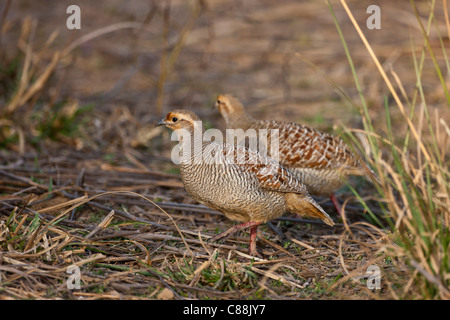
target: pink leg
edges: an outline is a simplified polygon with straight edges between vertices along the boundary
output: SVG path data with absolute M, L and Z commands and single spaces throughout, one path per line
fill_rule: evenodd
M 251 227 L 257 226 L 261 224 L 262 223 L 257 222 L 249 221 L 251 222 L 247 222 L 237 225 L 236 225 L 224 232 L 211 238 L 210 241 L 217 241 L 225 238 L 233 234 L 238 231 Z
M 255 225 L 251 227 L 250 241 L 249 250 L 249 254 L 252 256 L 260 256 L 256 249 L 256 241 L 257 231 L 258 225 Z
M 334 193 L 330 195 L 330 198 L 334 206 L 339 214 L 339 215 L 343 215 L 341 213 L 341 207 Z
M 257 227 L 261 224 L 260 222 L 256 222 L 250 221 L 251 222 L 247 222 L 237 225 L 236 225 L 224 232 L 210 239 L 210 241 L 217 241 L 225 238 L 236 232 L 251 227 L 250 234 L 249 254 L 253 256 L 260 256 L 256 249 L 256 243 Z

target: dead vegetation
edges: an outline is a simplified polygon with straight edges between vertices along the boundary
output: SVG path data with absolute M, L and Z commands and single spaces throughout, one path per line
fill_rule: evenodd
M 340 193 L 345 215 L 339 219 L 326 199 L 318 199 L 338 223 L 333 228 L 287 215 L 260 229 L 259 244 L 265 259 L 251 259 L 246 255 L 248 236 L 233 237 L 223 243 L 207 243 L 208 239 L 232 224 L 219 213 L 195 203 L 184 191 L 176 166 L 170 162 L 171 143 L 168 132 L 154 127 L 152 122 L 174 106 L 193 109 L 215 127 L 224 128 L 219 116 L 209 106 L 218 93 L 231 92 L 250 104 L 250 111 L 258 117 L 293 120 L 331 131 L 333 124 L 349 126 L 355 132 L 369 132 L 363 122 L 370 118 L 376 133 L 388 132 L 383 97 L 390 95 L 339 3 L 332 3 L 349 47 L 368 107 L 367 116 L 351 102 L 359 97 L 332 17 L 326 5 L 313 1 L 298 3 L 294 1 L 271 2 L 173 1 L 129 2 L 113 7 L 101 1 L 109 13 L 93 17 L 95 11 L 87 1 L 80 4 L 83 16 L 82 32 L 76 33 L 65 29 L 65 7 L 62 2 L 44 12 L 33 2 L 22 4 L 7 0 L 1 9 L 0 166 L 0 299 L 345 299 L 448 298 L 449 269 L 448 242 L 433 232 L 433 241 L 441 241 L 442 246 L 428 252 L 421 243 L 416 255 L 402 248 L 385 217 L 388 210 L 400 226 L 411 205 L 423 205 L 422 194 L 408 206 L 389 179 L 402 177 L 389 171 L 384 197 L 373 186 L 361 180 L 353 181 L 356 197 L 348 187 Z M 410 5 L 381 1 L 384 24 L 378 34 L 369 32 L 369 40 L 392 79 L 403 79 L 394 83 L 406 102 L 417 87 L 410 61 L 404 56 L 421 53 L 423 40 Z M 432 59 L 424 59 L 420 78 L 439 132 L 437 169 L 446 166 L 449 117 L 443 87 L 434 76 Z M 407 167 L 420 190 L 439 186 L 437 208 L 442 208 L 442 219 L 448 219 L 448 181 L 429 186 L 425 183 L 438 175 L 426 175 L 415 164 Z M 400 111 L 392 108 L 389 121 L 395 124 L 391 143 L 411 133 Z M 393 169 L 395 161 L 389 144 L 381 146 L 379 171 Z M 381 288 L 369 289 L 370 265 L 381 269 Z M 364 24 L 366 3 L 358 1 L 348 1 L 355 16 Z M 448 37 L 431 33 L 428 45 L 433 48 L 448 47 Z M 406 163 L 422 158 L 409 157 L 418 146 L 406 144 L 400 160 Z M 444 11 L 435 10 L 437 24 L 446 31 Z M 436 50 L 436 61 L 445 70 L 445 50 Z M 415 109 L 408 104 L 409 111 L 423 121 L 426 108 Z M 416 123 L 420 136 L 429 137 L 434 131 Z M 426 20 L 430 5 L 421 1 L 416 3 Z M 80 289 L 70 287 L 79 267 Z M 408 226 L 406 235 L 420 240 L 421 235 Z M 48 24 L 37 20 L 49 13 Z M 448 230 L 448 220 L 440 228 Z
M 373 258 L 385 235 L 367 224 L 355 225 L 352 234 L 342 233 L 347 227 L 341 224 L 334 228 L 292 217 L 286 217 L 274 222 L 272 227 L 263 228 L 260 245 L 267 260 L 253 261 L 247 256 L 248 236 L 233 238 L 223 244 L 207 243 L 208 239 L 230 223 L 221 214 L 192 202 L 186 194 L 177 175 L 112 165 L 99 161 L 90 162 L 78 159 L 74 154 L 46 159 L 52 165 L 34 168 L 34 158 L 18 164 L 3 154 L 5 161 L 15 165 L 1 168 L 1 191 L 5 194 L 0 201 L 2 209 L 1 237 L 3 298 L 46 298 L 122 299 L 149 298 L 250 299 L 267 298 L 274 299 L 334 297 L 347 296 L 347 293 L 334 293 L 327 289 L 344 274 L 353 274 L 357 287 L 353 284 L 348 296 L 361 291 L 360 297 L 370 297 L 371 293 L 364 284 L 367 266 L 372 263 L 390 268 L 390 261 L 385 264 L 384 257 Z M 82 290 L 69 289 L 66 284 L 71 274 L 67 272 L 72 265 L 80 267 Z
M 364 277 L 368 264 L 385 265 L 384 257 L 372 260 L 379 243 L 385 235 L 364 222 L 350 227 L 340 224 L 334 229 L 292 217 L 287 217 L 273 222 L 272 226 L 263 229 L 259 245 L 267 259 L 252 261 L 247 255 L 248 240 L 245 236 L 233 238 L 224 243 L 207 243 L 208 239 L 222 229 L 227 221 L 221 214 L 198 204 L 193 204 L 182 188 L 181 182 L 176 175 L 112 166 L 105 163 L 83 165 L 79 160 L 76 164 L 68 158 L 53 159 L 54 169 L 50 169 L 2 168 L 2 192 L 9 194 L 1 197 L 2 214 L 1 231 L 3 284 L 2 298 L 75 298 L 79 297 L 97 299 L 171 298 L 228 299 L 281 298 L 340 297 L 326 290 L 342 276 L 342 272 L 355 274 L 359 287 L 351 291 L 361 291 L 361 296 L 369 297 L 371 293 L 359 279 Z M 82 290 L 68 290 L 68 266 L 80 266 Z M 342 233 L 347 228 L 352 234 Z M 271 228 L 283 236 L 278 236 Z

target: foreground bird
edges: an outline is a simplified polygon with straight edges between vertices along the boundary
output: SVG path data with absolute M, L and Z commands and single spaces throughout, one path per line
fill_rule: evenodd
M 265 129 L 278 129 L 279 139 L 278 159 L 280 163 L 289 169 L 307 188 L 310 194 L 329 197 L 339 214 L 341 214 L 341 208 L 334 194 L 340 188 L 344 185 L 344 179 L 351 175 L 366 175 L 376 182 L 376 177 L 368 166 L 353 155 L 348 146 L 339 138 L 296 123 L 284 122 L 273 120 L 258 120 L 249 115 L 240 101 L 232 95 L 218 95 L 215 105 L 225 120 L 228 128 L 245 130 L 252 129 L 258 130 Z
M 334 222 L 322 208 L 311 198 L 303 184 L 289 171 L 271 158 L 263 156 L 242 146 L 212 142 L 203 140 L 204 129 L 198 116 L 188 110 L 173 110 L 156 124 L 163 125 L 175 131 L 180 142 L 180 167 L 181 177 L 187 192 L 195 199 L 205 205 L 221 212 L 228 218 L 241 223 L 220 234 L 212 239 L 214 241 L 222 239 L 239 230 L 250 228 L 250 237 L 249 254 L 253 256 L 259 256 L 256 247 L 257 226 L 288 212 L 295 213 L 301 216 L 319 218 L 328 225 L 333 226 Z

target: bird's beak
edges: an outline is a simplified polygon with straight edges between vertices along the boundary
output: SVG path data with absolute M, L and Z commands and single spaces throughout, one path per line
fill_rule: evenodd
M 162 126 L 166 124 L 165 119 L 164 118 L 160 120 L 156 123 L 155 127 L 158 126 Z

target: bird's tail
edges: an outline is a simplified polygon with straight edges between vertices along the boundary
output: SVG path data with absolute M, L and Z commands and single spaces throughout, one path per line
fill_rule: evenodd
M 331 226 L 335 224 L 328 214 L 324 211 L 322 207 L 317 203 L 309 196 L 302 195 L 294 193 L 286 193 L 285 197 L 286 199 L 287 207 L 290 212 L 295 213 L 301 216 L 306 217 L 319 218 L 325 223 Z

